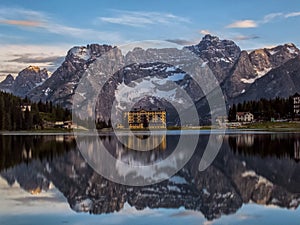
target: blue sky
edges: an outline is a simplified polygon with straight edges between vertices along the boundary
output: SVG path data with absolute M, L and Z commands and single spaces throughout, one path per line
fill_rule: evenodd
M 251 49 L 263 47 L 268 47 L 293 41 L 299 48 L 300 44 L 299 26 L 300 22 L 300 5 L 298 0 L 285 1 L 281 0 L 254 0 L 250 1 L 230 0 L 209 1 L 195 0 L 154 0 L 148 1 L 128 0 L 124 1 L 110 0 L 92 0 L 88 1 L 62 0 L 41 1 L 31 0 L 24 1 L 16 0 L 2 0 L 0 4 L 0 60 L 1 64 L 0 75 L 12 74 L 29 65 L 34 64 L 54 70 L 68 50 L 75 45 L 84 45 L 92 43 L 119 45 L 134 41 L 151 40 L 167 40 L 184 45 L 198 43 L 205 33 L 210 33 L 224 39 L 231 39 L 238 43 L 242 49 Z

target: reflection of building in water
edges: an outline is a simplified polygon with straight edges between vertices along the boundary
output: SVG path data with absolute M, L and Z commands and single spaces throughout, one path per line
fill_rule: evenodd
M 252 134 L 244 134 L 242 135 L 238 135 L 236 138 L 236 142 L 237 146 L 249 146 L 249 147 L 254 145 L 254 135 Z
M 40 187 L 37 187 L 37 188 L 29 190 L 27 191 L 29 192 L 33 195 L 36 195 L 41 193 L 42 191 Z
M 166 128 L 166 110 L 159 108 L 154 109 L 152 108 L 147 109 L 139 108 L 134 108 L 134 109 L 130 111 L 125 113 L 125 122 L 129 124 L 127 124 L 129 128 L 133 129 L 154 128 Z
M 135 135 L 125 136 L 126 140 L 128 137 L 128 141 L 126 143 L 126 141 L 124 142 L 128 145 L 126 147 L 130 149 L 145 149 L 154 150 L 152 149 L 166 150 L 167 146 L 166 139 L 166 135 L 150 135 L 152 136 L 144 135 L 139 135 L 133 136 Z
M 294 140 L 294 158 L 300 160 L 300 141 L 298 140 Z
M 31 110 L 31 105 L 29 104 L 24 104 L 22 105 L 21 106 L 21 111 L 24 112 L 27 110 L 30 112 Z

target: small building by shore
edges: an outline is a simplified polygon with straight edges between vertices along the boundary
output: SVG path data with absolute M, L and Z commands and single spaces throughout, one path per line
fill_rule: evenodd
M 236 115 L 236 121 L 241 122 L 253 122 L 254 118 L 254 115 L 252 113 L 248 112 L 237 112 Z

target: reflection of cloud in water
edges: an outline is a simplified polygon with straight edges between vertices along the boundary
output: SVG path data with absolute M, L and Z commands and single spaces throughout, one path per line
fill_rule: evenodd
M 189 216 L 204 218 L 203 214 L 200 212 L 190 210 L 186 210 L 184 209 L 180 211 L 172 214 L 171 213 L 170 217 L 191 217 Z
M 236 213 L 236 218 L 240 220 L 243 220 L 256 219 L 260 217 L 261 217 L 261 215 L 255 214 L 240 213 L 238 213 L 237 215 Z
M 59 196 L 27 196 L 29 197 L 24 197 L 12 198 L 11 200 L 22 203 L 23 204 L 30 204 L 30 202 L 36 202 L 53 203 L 65 203 L 65 199 L 63 197 Z M 49 194 L 51 194 L 50 192 Z
M 64 214 L 70 211 L 69 207 L 64 196 L 54 187 L 47 192 L 42 192 L 38 195 L 34 196 L 22 189 L 18 183 L 15 183 L 10 187 L 5 180 L 0 177 L 0 215 L 8 215 L 37 214 L 42 213 L 51 214 L 55 213 Z

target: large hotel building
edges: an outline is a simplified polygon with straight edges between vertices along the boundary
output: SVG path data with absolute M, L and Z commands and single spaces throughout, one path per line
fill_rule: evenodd
M 126 125 L 131 129 L 143 129 L 150 128 L 148 129 L 154 128 L 161 129 L 166 128 L 166 110 L 159 108 L 151 108 L 147 109 L 141 108 L 135 108 L 129 112 L 125 112 L 124 117 Z

